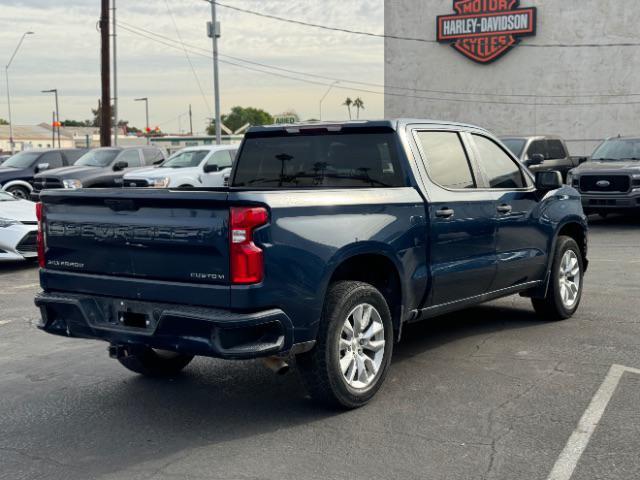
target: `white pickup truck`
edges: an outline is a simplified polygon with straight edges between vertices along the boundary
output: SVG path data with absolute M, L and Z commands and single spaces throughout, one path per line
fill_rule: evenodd
M 157 167 L 139 169 L 124 176 L 123 187 L 187 188 L 192 187 L 224 187 L 228 180 L 238 147 L 234 145 L 216 145 L 214 146 L 202 146 L 188 147 L 179 151 Z

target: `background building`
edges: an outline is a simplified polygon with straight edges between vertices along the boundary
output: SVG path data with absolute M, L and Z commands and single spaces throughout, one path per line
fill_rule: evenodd
M 588 155 L 602 138 L 620 134 L 640 134 L 640 39 L 636 20 L 640 15 L 640 2 L 607 0 L 522 0 L 518 8 L 537 7 L 537 35 L 521 39 L 521 44 L 490 64 L 480 64 L 468 59 L 449 45 L 432 42 L 436 40 L 436 16 L 454 14 L 453 0 L 385 0 L 385 33 L 389 35 L 427 39 L 431 42 L 385 39 L 385 117 L 422 117 L 466 122 L 481 125 L 499 134 L 557 134 L 566 138 L 573 155 Z M 578 46 L 587 44 L 618 44 L 604 47 Z M 550 44 L 563 46 L 543 47 Z
M 58 144 L 57 135 L 55 141 L 55 146 L 53 142 L 51 127 L 47 128 L 39 125 L 14 125 L 13 130 L 14 148 L 16 152 L 24 150 L 40 148 L 57 148 Z M 11 152 L 10 137 L 10 129 L 8 125 L 0 125 L 0 152 Z M 61 133 L 60 144 L 62 148 L 75 148 L 75 143 L 73 138 Z

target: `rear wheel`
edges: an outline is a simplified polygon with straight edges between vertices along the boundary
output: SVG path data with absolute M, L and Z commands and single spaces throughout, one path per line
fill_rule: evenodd
M 393 330 L 390 311 L 385 299 L 379 291 L 369 284 L 352 281 L 342 281 L 332 284 L 329 288 L 320 324 L 316 345 L 313 350 L 297 357 L 297 365 L 308 390 L 313 398 L 328 405 L 346 408 L 355 408 L 365 405 L 379 390 L 386 376 L 391 359 L 393 344 Z
M 159 377 L 168 376 L 175 376 L 191 362 L 194 357 L 191 355 L 186 355 L 168 351 L 154 349 L 142 346 L 133 348 L 127 350 L 127 355 L 117 359 L 123 366 L 132 371 L 147 376 Z
M 561 235 L 558 239 L 552 268 L 550 282 L 546 297 L 542 299 L 532 299 L 533 307 L 539 315 L 550 320 L 562 320 L 571 317 L 578 308 L 582 296 L 584 270 L 583 265 L 582 254 L 577 244 L 573 238 Z
M 26 187 L 20 186 L 14 186 L 6 189 L 7 192 L 11 193 L 14 197 L 27 200 L 30 196 L 30 192 Z

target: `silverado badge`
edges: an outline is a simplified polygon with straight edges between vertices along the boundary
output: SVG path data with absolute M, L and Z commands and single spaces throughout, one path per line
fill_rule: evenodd
M 535 35 L 537 12 L 536 7 L 524 8 L 518 8 L 520 0 L 454 0 L 453 7 L 456 13 L 452 15 L 437 16 L 437 41 L 441 43 L 448 43 L 462 54 L 479 63 L 486 64 L 496 60 L 506 53 L 518 43 L 520 37 Z

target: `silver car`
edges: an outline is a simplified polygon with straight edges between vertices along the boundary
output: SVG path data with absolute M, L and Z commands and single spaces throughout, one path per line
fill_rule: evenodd
M 11 194 L 0 190 L 0 262 L 7 261 L 23 260 L 37 257 L 37 221 L 36 216 L 35 203 L 27 200 L 18 199 Z

